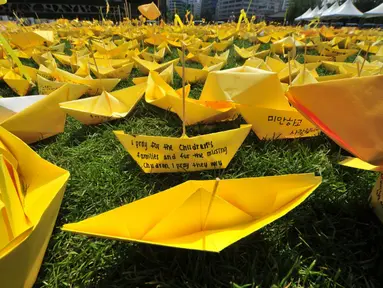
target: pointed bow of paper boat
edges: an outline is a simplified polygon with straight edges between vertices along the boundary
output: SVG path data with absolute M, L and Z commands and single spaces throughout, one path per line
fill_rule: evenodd
M 142 97 L 145 91 L 147 85 L 145 83 L 119 90 L 109 93 L 104 91 L 100 96 L 91 97 L 83 99 L 60 103 L 60 107 L 69 115 L 86 125 L 91 125 L 98 124 L 109 121 L 122 118 L 128 115 L 136 105 Z

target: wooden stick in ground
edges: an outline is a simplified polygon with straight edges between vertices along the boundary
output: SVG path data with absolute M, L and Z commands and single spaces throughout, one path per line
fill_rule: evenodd
M 100 75 L 99 69 L 95 58 L 94 55 L 91 45 L 89 45 L 88 49 L 94 62 L 94 64 L 96 68 L 98 74 Z M 102 79 L 100 78 L 99 78 L 101 86 L 103 90 L 104 93 L 105 89 L 103 85 Z
M 291 86 L 292 80 L 291 64 L 290 62 L 291 60 L 290 51 L 288 51 L 288 61 L 289 77 L 289 86 Z
M 356 62 L 357 68 L 358 77 L 360 77 L 361 76 L 360 63 L 358 62 Z
M 367 49 L 367 51 L 364 57 L 364 59 L 362 63 L 362 65 L 360 69 L 360 73 L 359 74 L 361 75 L 363 69 L 369 53 L 371 46 L 371 45 L 370 43 Z
M 127 0 L 125 0 L 124 4 L 125 16 L 127 18 L 129 18 L 128 11 L 128 9 Z
M 181 43 L 182 47 L 182 69 L 182 93 L 183 113 L 182 117 L 183 125 L 183 132 L 182 136 L 186 136 L 186 118 L 185 120 L 186 114 L 186 102 L 185 79 L 185 46 L 183 42 Z
M 303 74 L 303 84 L 305 81 L 305 76 L 306 66 L 306 62 L 307 46 L 305 42 L 304 51 L 304 59 Z
M 216 178 L 216 181 L 213 190 L 212 195 L 210 199 L 208 207 L 204 221 L 202 227 L 204 228 L 201 230 L 205 230 L 206 228 L 207 220 L 213 203 L 216 193 L 218 189 L 218 187 L 220 180 L 219 178 Z

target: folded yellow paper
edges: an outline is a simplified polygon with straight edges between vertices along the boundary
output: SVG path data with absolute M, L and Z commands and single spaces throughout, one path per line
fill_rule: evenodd
M 63 230 L 92 236 L 164 246 L 213 252 L 218 252 L 283 216 L 303 202 L 321 183 L 322 179 L 311 174 L 297 174 L 292 175 L 224 180 L 220 180 L 218 184 L 213 180 L 189 181 L 159 193 L 76 223 L 64 225 Z
M 69 177 L 69 172 L 55 166 L 39 157 L 35 152 L 19 139 L 0 126 L 0 258 L 0 278 L 2 287 L 32 287 L 37 277 L 58 213 L 67 181 Z

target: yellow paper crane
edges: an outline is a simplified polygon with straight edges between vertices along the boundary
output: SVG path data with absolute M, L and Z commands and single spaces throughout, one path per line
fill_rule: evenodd
M 83 99 L 60 103 L 60 107 L 69 115 L 86 125 L 98 124 L 109 121 L 125 117 L 132 111 L 143 95 L 147 85 L 145 83 L 119 90 L 109 93 L 105 91 L 99 96 L 91 97 Z
M 304 201 L 321 183 L 322 179 L 311 174 L 292 175 L 224 180 L 210 180 L 188 181 L 167 190 L 79 222 L 65 225 L 61 228 L 65 231 L 106 238 L 179 248 L 215 252 L 219 252 L 241 239 L 251 234 L 286 214 Z
M 32 287 L 37 277 L 59 210 L 69 175 L 68 172 L 42 159 L 22 141 L 0 126 L 0 278 L 2 287 Z
M 29 144 L 55 135 L 64 131 L 66 115 L 60 108 L 58 104 L 65 101 L 76 99 L 83 95 L 86 91 L 88 87 L 77 85 L 67 84 L 46 96 L 32 96 L 5 98 L 0 98 L 0 125 L 20 138 L 25 142 Z

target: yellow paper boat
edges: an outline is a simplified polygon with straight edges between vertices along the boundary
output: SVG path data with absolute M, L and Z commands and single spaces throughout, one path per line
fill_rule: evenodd
M 18 74 L 16 73 L 11 69 L 6 73 L 3 77 L 4 82 L 17 94 L 20 96 L 24 96 L 27 94 L 31 87 L 31 83 L 27 80 Z
M 37 277 L 59 210 L 69 175 L 68 172 L 40 158 L 35 152 L 19 139 L 4 129 L 0 127 L 0 199 L 0 278 L 2 287 L 32 287 Z
M 243 59 L 247 59 L 254 56 L 255 52 L 256 53 L 260 46 L 259 44 L 254 46 L 252 46 L 248 48 L 241 48 L 237 46 L 234 43 L 234 50 L 238 56 L 242 58 Z
M 266 71 L 246 66 L 224 70 L 211 72 L 208 76 L 199 100 L 208 101 L 228 101 L 249 106 L 260 106 L 265 107 L 280 108 L 284 109 L 287 105 L 287 101 L 283 93 L 278 77 L 276 73 Z
M 165 82 L 169 84 L 173 84 L 174 67 L 175 66 L 171 65 L 169 67 L 164 70 L 160 73 L 159 74 Z M 147 76 L 143 77 L 137 77 L 132 79 L 133 83 L 136 85 L 147 82 L 148 78 Z
M 231 38 L 231 39 L 218 42 L 213 42 L 213 47 L 214 51 L 219 52 L 223 52 L 228 49 L 228 47 L 232 45 L 234 40 L 234 37 Z
M 219 55 L 216 54 L 214 57 L 205 55 L 204 54 L 200 54 L 196 56 L 199 63 L 200 63 L 204 66 L 211 66 L 217 64 L 221 63 L 219 62 L 224 62 L 224 65 L 226 65 L 229 55 L 230 51 L 228 50 Z
M 143 16 L 150 20 L 154 20 L 161 16 L 161 13 L 156 5 L 152 1 L 151 3 L 138 6 L 138 9 Z
M 259 139 L 264 140 L 288 139 L 319 136 L 320 130 L 295 109 L 286 105 L 286 109 L 279 109 L 254 106 L 239 105 L 238 110 L 246 122 L 252 125 L 252 129 Z
M 134 63 L 129 63 L 119 68 L 107 67 L 90 65 L 90 69 L 94 74 L 97 78 L 101 79 L 108 78 L 118 78 L 123 80 L 129 78 L 131 71 L 133 67 Z
M 224 61 L 219 63 L 208 67 L 204 67 L 203 69 L 197 69 L 193 68 L 185 67 L 185 80 L 186 82 L 191 84 L 199 82 L 205 82 L 207 77 L 209 73 L 213 71 L 217 71 L 221 70 L 224 65 Z M 175 66 L 174 68 L 178 75 L 182 78 L 182 67 L 180 66 Z
M 284 62 L 271 57 L 267 57 L 265 63 L 270 67 L 272 71 L 278 73 L 278 76 L 281 82 L 287 82 L 289 81 L 290 69 L 288 63 L 284 63 Z M 296 77 L 299 73 L 299 69 L 293 60 L 290 64 L 291 66 L 291 76 L 292 78 Z
M 40 95 L 47 95 L 53 92 L 59 88 L 65 85 L 67 83 L 62 82 L 52 81 L 45 78 L 39 75 L 37 77 L 37 84 L 38 90 Z M 76 86 L 80 88 L 81 87 L 86 87 L 85 85 L 77 84 L 70 84 L 71 86 L 76 87 Z
M 64 225 L 63 230 L 92 236 L 179 248 L 214 252 L 218 252 L 283 216 L 303 202 L 321 183 L 322 179 L 311 174 L 298 174 L 291 175 L 251 178 L 220 180 L 218 186 L 214 180 L 200 180 L 188 181 L 167 190 L 79 222 Z
M 121 80 L 117 78 L 105 79 L 101 79 L 83 78 L 63 70 L 56 68 L 54 72 L 54 76 L 61 82 L 66 82 L 75 84 L 79 84 L 88 86 L 87 94 L 91 95 L 91 96 L 99 94 L 104 90 L 108 92 L 112 91 Z
M 333 58 L 331 57 L 324 56 L 308 55 L 304 55 L 304 58 L 307 63 L 312 63 L 324 61 L 332 61 Z
M 36 96 L 32 96 L 5 98 L 0 98 L 0 125 L 17 136 L 25 142 L 29 144 L 58 134 L 64 131 L 66 115 L 59 107 L 59 103 L 66 101 L 77 99 L 86 92 L 87 87 L 85 86 L 67 84 L 53 92 L 47 96 L 40 95 Z
M 243 66 L 248 66 L 253 68 L 257 68 L 263 70 L 272 72 L 270 71 L 272 71 L 270 67 L 261 59 L 259 58 L 253 57 L 246 60 Z
M 177 65 L 178 61 L 179 63 L 179 58 L 160 64 L 156 63 L 157 62 L 152 62 L 141 59 L 137 57 L 133 57 L 133 59 L 141 72 L 147 75 L 148 75 L 150 71 L 153 71 L 160 72 L 164 70 L 170 66 L 171 65 Z
M 144 60 L 151 61 L 162 62 L 164 58 L 165 54 L 165 48 L 163 48 L 153 54 L 151 53 L 145 52 L 141 53 L 141 54 L 144 59 Z
M 109 93 L 104 91 L 100 96 L 91 97 L 83 99 L 60 103 L 60 106 L 66 113 L 82 123 L 86 125 L 93 125 L 125 117 L 132 111 L 144 94 L 146 87 L 146 83 L 119 90 Z
M 46 43 L 47 44 L 52 44 L 54 41 L 54 35 L 53 31 L 48 31 L 36 30 L 32 32 L 22 32 L 10 34 L 10 39 L 12 43 L 23 50 L 31 47 L 42 46 Z
M 184 172 L 199 171 L 215 169 L 225 169 L 232 159 L 251 129 L 251 125 L 242 125 L 240 128 L 211 134 L 202 135 L 194 137 L 185 137 L 179 138 L 155 136 L 133 135 L 126 134 L 122 131 L 114 131 L 117 137 L 125 148 L 145 173 L 161 173 Z
M 316 125 L 339 145 L 363 161 L 376 166 L 383 166 L 383 143 L 379 127 L 379 120 L 383 112 L 382 105 L 379 104 L 382 102 L 383 76 L 374 76 L 346 79 L 292 87 L 287 93 L 290 101 L 302 114 Z

